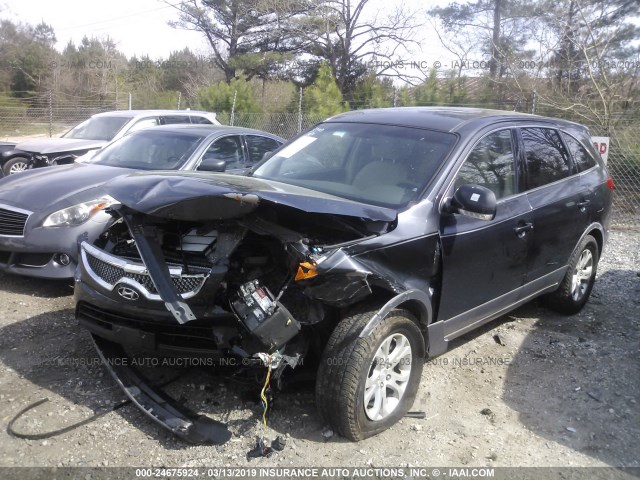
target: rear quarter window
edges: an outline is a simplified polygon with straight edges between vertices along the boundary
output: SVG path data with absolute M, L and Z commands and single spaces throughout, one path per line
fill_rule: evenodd
M 213 123 L 208 119 L 204 117 L 195 115 L 190 117 L 192 125 L 193 124 L 209 124 L 209 125 Z
M 597 165 L 597 163 L 595 159 L 578 140 L 564 132 L 562 134 L 568 149 L 579 172 L 587 170 Z

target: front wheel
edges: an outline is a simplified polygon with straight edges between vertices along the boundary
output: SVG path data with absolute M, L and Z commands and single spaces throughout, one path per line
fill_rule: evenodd
M 3 173 L 8 176 L 9 175 L 19 173 L 25 171 L 29 169 L 29 159 L 22 157 L 15 157 L 6 162 L 3 168 Z
M 595 281 L 598 259 L 599 261 L 599 251 L 597 242 L 592 236 L 587 235 L 578 247 L 573 253 L 565 276 L 556 291 L 549 294 L 544 297 L 544 303 L 551 309 L 561 313 L 570 315 L 578 313 L 585 305 L 589 297 Z
M 375 312 L 360 313 L 346 317 L 335 328 L 324 351 L 316 384 L 316 404 L 322 416 L 337 432 L 353 441 L 358 441 L 386 430 L 402 418 L 413 404 L 419 386 L 425 355 L 424 339 L 416 321 L 410 312 L 398 309 L 391 312 L 374 330 L 369 336 L 360 339 L 359 334 Z

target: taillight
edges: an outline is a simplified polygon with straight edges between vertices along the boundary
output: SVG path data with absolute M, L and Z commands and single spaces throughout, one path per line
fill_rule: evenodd
M 614 183 L 612 178 L 610 177 L 606 182 L 607 187 L 611 190 L 614 190 Z

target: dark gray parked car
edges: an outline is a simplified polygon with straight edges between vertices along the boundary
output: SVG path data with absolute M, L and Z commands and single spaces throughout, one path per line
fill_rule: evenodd
M 137 170 L 169 170 L 228 171 L 240 173 L 261 160 L 265 153 L 279 148 L 284 142 L 282 138 L 261 131 L 232 127 L 208 125 L 173 125 L 150 128 L 134 132 L 110 144 L 91 159 L 91 163 L 66 165 L 50 169 L 36 169 L 0 179 L 0 270 L 30 276 L 52 278 L 72 278 L 77 264 L 78 238 L 83 234 L 90 242 L 102 232 L 110 218 L 101 210 L 114 202 L 105 194 L 102 184 L 115 177 Z
M 118 221 L 94 242 L 83 241 L 80 277 L 76 284 L 77 318 L 91 333 L 102 357 L 127 394 L 149 416 L 189 441 L 219 443 L 231 437 L 225 426 L 169 402 L 122 362 L 124 344 L 131 351 L 233 358 L 237 365 L 250 363 L 255 355 L 271 368 L 264 376 L 276 386 L 304 358 L 304 367 L 317 367 L 316 404 L 325 421 L 341 434 L 356 441 L 387 429 L 404 416 L 416 396 L 425 358 L 443 354 L 452 340 L 540 295 L 551 308 L 571 314 L 583 308 L 594 284 L 599 257 L 607 240 L 613 183 L 585 128 L 572 122 L 510 112 L 455 108 L 402 108 L 350 112 L 331 118 L 285 146 L 246 176 L 173 172 L 124 176 L 110 181 L 105 190 L 120 202 L 109 210 Z

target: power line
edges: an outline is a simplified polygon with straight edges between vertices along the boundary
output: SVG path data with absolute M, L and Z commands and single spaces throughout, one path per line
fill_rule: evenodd
M 79 25 L 75 25 L 70 27 L 57 28 L 56 31 L 65 31 L 81 29 L 81 28 L 118 21 L 123 19 L 135 17 L 141 15 L 145 15 L 149 13 L 173 7 L 170 5 L 166 5 L 158 8 L 144 10 L 139 12 L 126 15 L 98 21 Z

